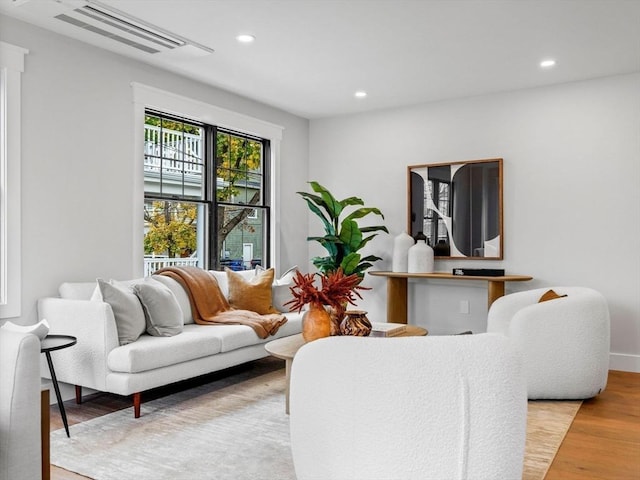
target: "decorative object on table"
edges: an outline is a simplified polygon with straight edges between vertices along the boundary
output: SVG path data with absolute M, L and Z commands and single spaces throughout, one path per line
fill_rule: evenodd
M 306 341 L 311 341 L 325 336 L 329 336 L 331 332 L 331 316 L 324 306 L 329 306 L 339 312 L 337 318 L 343 318 L 346 304 L 355 305 L 356 297 L 362 298 L 358 291 L 368 289 L 359 285 L 361 279 L 357 274 L 345 275 L 341 268 L 326 275 L 313 273 L 303 274 L 297 270 L 293 280 L 294 286 L 289 287 L 294 298 L 284 304 L 290 306 L 290 310 L 300 312 L 305 305 L 309 304 L 311 309 L 304 313 L 302 321 L 302 335 Z M 316 277 L 320 277 L 320 286 L 317 285 Z
M 416 243 L 421 240 L 427 241 L 427 236 L 422 232 L 424 231 L 420 231 L 412 238 L 414 238 L 414 242 Z
M 501 277 L 505 275 L 505 269 L 490 269 L 482 268 L 478 269 L 462 268 L 453 268 L 453 275 L 460 276 L 482 276 Z
M 10 331 L 21 333 L 30 333 L 35 335 L 41 340 L 45 338 L 50 330 L 50 326 L 46 319 L 42 319 L 41 321 L 33 325 L 24 326 L 15 324 L 10 321 L 6 321 L 0 328 Z
M 433 246 L 434 252 L 434 256 L 450 256 L 450 248 L 446 241 L 447 240 L 441 239 Z
M 414 246 L 411 247 L 408 252 L 408 273 L 432 273 L 434 270 L 434 254 L 433 249 L 425 242 L 427 240 L 419 239 Z
M 393 323 L 381 322 L 371 322 L 372 328 L 369 336 L 376 337 L 390 337 L 397 336 L 403 333 L 408 329 L 406 324 Z
M 408 272 L 408 251 L 415 243 L 413 238 L 405 231 L 402 232 L 394 238 L 394 242 L 392 264 L 392 272 Z
M 307 342 L 330 336 L 332 328 L 331 325 L 332 323 L 331 316 L 324 306 L 316 303 L 311 303 L 308 310 L 303 314 L 302 323 L 302 333 L 303 337 Z
M 368 336 L 372 330 L 372 326 L 366 315 L 367 311 L 357 310 L 345 311 L 345 316 L 340 325 L 340 331 L 341 335 L 364 336 Z
M 321 237 L 308 237 L 307 241 L 318 241 L 327 251 L 329 255 L 322 257 L 313 257 L 312 262 L 321 273 L 326 275 L 341 268 L 345 275 L 357 274 L 361 279 L 365 271 L 382 258 L 372 255 L 362 257 L 359 251 L 380 232 L 389 232 L 384 225 L 359 227 L 357 220 L 371 214 L 380 216 L 384 220 L 384 216 L 378 208 L 364 206 L 363 200 L 357 197 L 349 197 L 339 202 L 325 187 L 312 180 L 309 184 L 318 195 L 305 192 L 296 192 L 306 200 L 310 210 L 318 216 L 323 223 L 325 235 Z M 348 206 L 363 206 L 356 209 L 341 219 Z

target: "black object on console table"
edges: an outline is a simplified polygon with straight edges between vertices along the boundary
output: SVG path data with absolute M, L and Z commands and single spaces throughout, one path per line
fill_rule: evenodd
M 480 276 L 499 277 L 505 275 L 505 269 L 490 269 L 458 268 L 453 268 L 453 275 L 460 276 Z

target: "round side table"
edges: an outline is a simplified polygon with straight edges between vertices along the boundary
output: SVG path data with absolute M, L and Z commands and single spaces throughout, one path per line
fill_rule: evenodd
M 57 335 L 53 334 L 47 336 L 41 340 L 41 353 L 45 353 L 55 392 L 58 406 L 60 410 L 61 415 L 67 436 L 70 437 L 69 429 L 66 414 L 61 396 L 57 379 L 53 363 L 50 352 L 71 347 L 77 343 L 77 337 L 66 335 Z

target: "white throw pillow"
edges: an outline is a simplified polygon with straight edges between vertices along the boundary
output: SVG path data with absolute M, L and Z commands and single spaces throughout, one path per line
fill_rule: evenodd
M 161 283 L 168 287 L 174 294 L 182 312 L 183 324 L 185 325 L 194 323 L 191 309 L 191 305 L 188 294 L 182 285 L 176 279 L 163 275 L 154 275 L 152 278 L 156 281 Z
M 173 336 L 183 332 L 183 323 L 182 312 L 175 296 L 167 286 L 151 278 L 147 278 L 145 282 L 136 284 L 132 287 L 134 292 L 140 301 L 144 312 L 146 324 L 146 330 L 149 335 L 156 336 Z
M 288 312 L 291 310 L 283 304 L 294 298 L 289 288 L 293 285 L 293 279 L 298 268 L 297 265 L 290 268 L 278 278 L 274 280 L 272 287 L 272 304 L 274 308 L 282 312 Z M 256 275 L 262 271 L 267 270 L 261 266 L 256 266 Z
M 120 346 L 136 341 L 139 337 L 146 329 L 145 315 L 140 302 L 137 297 L 130 288 L 122 285 L 114 281 L 108 282 L 101 279 L 97 279 L 98 284 L 103 301 L 111 305 L 115 319 Z

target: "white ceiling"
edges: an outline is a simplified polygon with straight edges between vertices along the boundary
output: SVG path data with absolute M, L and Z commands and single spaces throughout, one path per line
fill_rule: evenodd
M 100 4 L 120 11 L 215 50 L 212 54 L 192 56 L 193 48 L 183 46 L 168 53 L 148 54 L 57 20 L 52 15 L 88 3 L 81 0 L 0 0 L 0 12 L 109 50 L 146 62 L 309 118 L 316 118 L 411 104 L 504 91 L 640 71 L 640 0 L 175 0 L 101 0 Z M 239 33 L 252 33 L 257 39 L 252 45 L 240 45 L 234 38 Z M 558 60 L 553 69 L 541 69 L 538 62 L 549 57 Z M 358 88 L 369 92 L 365 99 L 353 98 Z

